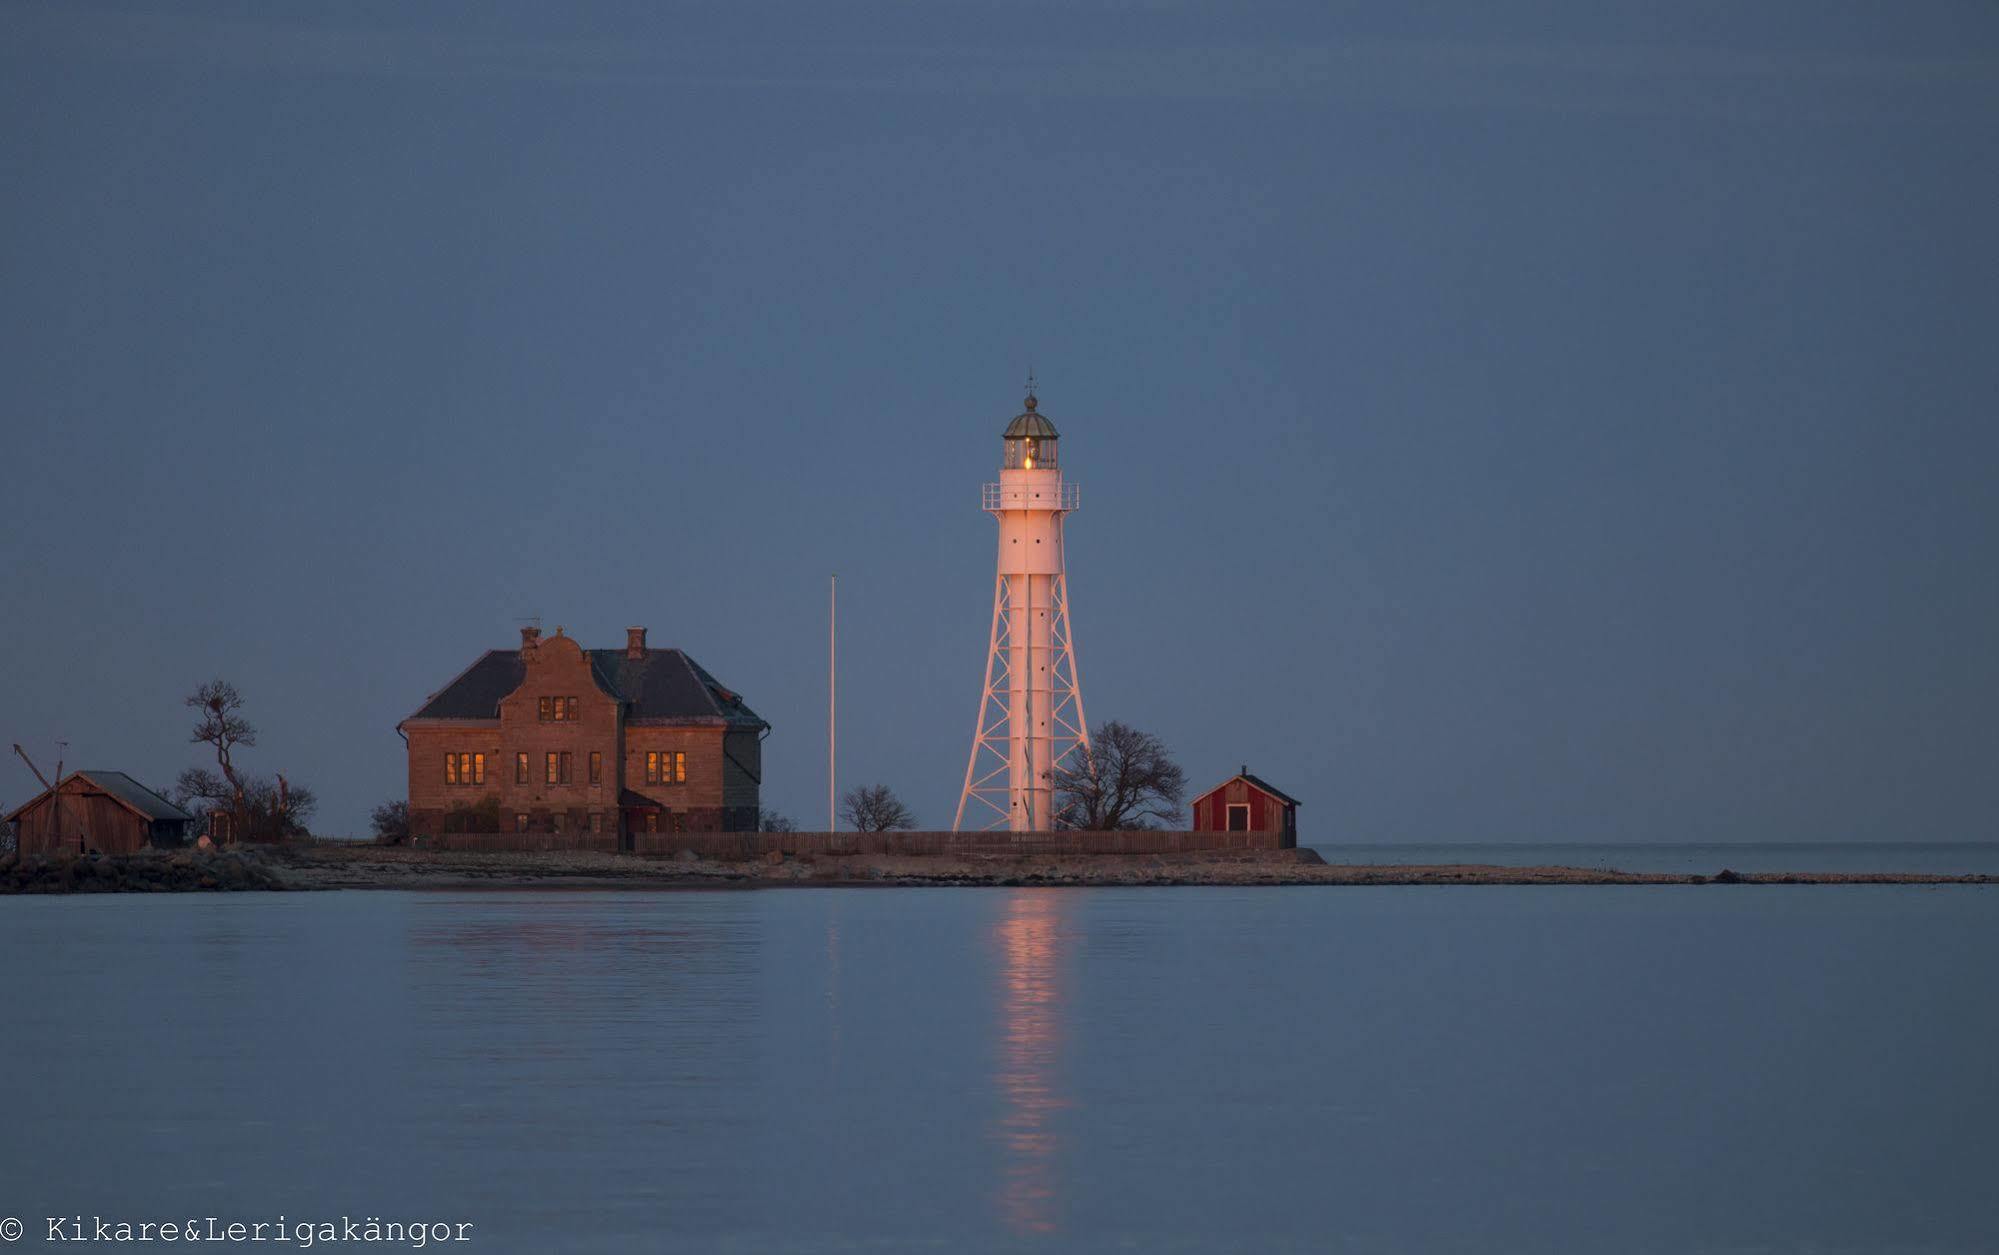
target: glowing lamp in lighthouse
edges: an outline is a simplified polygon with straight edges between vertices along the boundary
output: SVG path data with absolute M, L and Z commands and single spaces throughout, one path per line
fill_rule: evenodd
M 1088 742 L 1070 614 L 1065 566 L 1064 520 L 1079 505 L 1076 486 L 1063 481 L 1058 454 L 1058 431 L 1040 411 L 1031 386 L 1024 410 L 1004 429 L 1001 481 L 984 485 L 983 506 L 998 522 L 998 555 L 992 622 L 983 690 L 968 767 L 953 827 L 1046 831 L 1054 825 L 1052 778 Z

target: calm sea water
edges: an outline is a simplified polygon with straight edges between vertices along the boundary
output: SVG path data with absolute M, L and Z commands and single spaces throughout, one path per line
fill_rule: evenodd
M 1632 871 L 1713 874 L 1727 867 L 1739 872 L 1896 872 L 1948 874 L 1999 874 L 1999 842 L 1910 843 L 1534 844 L 1320 844 L 1313 847 L 1329 862 L 1348 864 L 1432 864 L 1473 863 L 1512 866 L 1559 865 Z
M 0 1034 L 0 1216 L 25 1217 L 36 1250 L 48 1215 L 271 1220 L 375 1215 L 475 1223 L 469 1251 L 1773 1251 L 1997 1251 L 1999 887 L 1952 887 L 1378 888 L 395 893 L 0 899 L 0 941 L 11 970 Z

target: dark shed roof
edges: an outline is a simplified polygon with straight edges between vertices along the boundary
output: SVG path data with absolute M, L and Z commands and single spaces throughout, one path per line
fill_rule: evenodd
M 1290 805 L 1302 805 L 1299 801 L 1257 776 L 1245 771 L 1240 772 L 1194 798 L 1196 802 L 1223 788 L 1239 779 L 1245 781 L 1255 788 Z
M 123 772 L 93 769 L 75 771 L 58 783 L 57 787 L 79 777 L 151 821 L 190 821 L 194 817 Z M 46 790 L 3 817 L 9 822 L 50 795 L 53 790 Z
M 643 658 L 629 658 L 625 649 L 586 650 L 599 685 L 609 695 L 628 704 L 627 717 L 633 721 L 703 719 L 760 727 L 768 726 L 733 692 L 723 686 L 682 651 L 675 649 L 648 649 Z M 500 701 L 517 688 L 525 676 L 525 665 L 518 650 L 490 650 L 427 701 L 411 719 L 489 720 L 498 718 Z

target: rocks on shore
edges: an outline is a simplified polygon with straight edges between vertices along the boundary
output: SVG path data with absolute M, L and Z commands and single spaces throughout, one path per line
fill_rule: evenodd
M 40 894 L 284 890 L 294 887 L 255 851 L 230 850 L 217 853 L 185 851 L 154 851 L 122 856 L 85 855 L 54 858 L 10 855 L 0 861 L 0 894 Z
M 1329 865 L 1313 849 L 1142 855 L 766 855 L 737 862 L 703 858 L 686 849 L 658 857 L 601 852 L 441 851 L 395 846 L 317 842 L 205 853 L 193 850 L 93 859 L 0 859 L 0 893 L 212 891 L 257 889 L 622 887 L 627 888 L 752 888 L 783 885 L 1020 886 L 1319 885 L 1372 886 L 1513 885 L 1901 884 L 1996 883 L 1999 877 L 1979 875 L 1812 873 L 1634 873 L 1595 868 L 1464 865 Z

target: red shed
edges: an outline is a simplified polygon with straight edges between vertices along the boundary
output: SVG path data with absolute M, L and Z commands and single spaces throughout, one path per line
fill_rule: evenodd
M 183 843 L 191 818 L 186 812 L 121 771 L 77 771 L 5 816 L 4 822 L 15 823 L 20 855 L 79 854 L 93 849 L 106 854 L 127 854 L 151 846 L 173 847 Z
M 1195 798 L 1193 805 L 1193 830 L 1198 831 L 1277 831 L 1283 834 L 1282 848 L 1296 848 L 1296 812 L 1299 802 L 1248 771 L 1245 765 L 1240 773 Z

